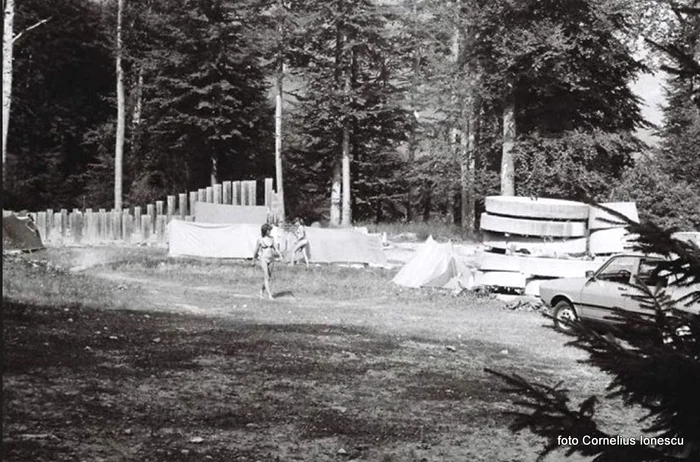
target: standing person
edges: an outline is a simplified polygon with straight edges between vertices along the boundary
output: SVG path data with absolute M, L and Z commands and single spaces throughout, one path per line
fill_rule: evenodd
M 253 257 L 253 265 L 255 264 L 255 260 L 260 256 L 260 265 L 263 271 L 263 285 L 260 292 L 260 297 L 263 298 L 265 290 L 270 300 L 274 298 L 272 294 L 270 286 L 272 273 L 272 267 L 275 256 L 281 257 L 281 255 L 275 247 L 275 243 L 270 234 L 271 232 L 272 226 L 266 223 L 261 226 L 261 237 L 257 239 L 255 251 Z
M 272 228 L 270 234 L 275 244 L 275 247 L 279 254 L 281 255 L 286 252 L 286 245 L 283 249 L 284 238 L 284 234 L 285 234 L 284 230 L 285 226 L 284 221 L 276 225 L 272 223 Z
M 291 253 L 291 264 L 294 265 L 296 261 L 296 253 L 301 250 L 307 267 L 309 267 L 309 244 L 303 224 L 303 220 L 297 218 L 294 223 L 296 226 L 294 233 L 296 240 L 295 244 Z

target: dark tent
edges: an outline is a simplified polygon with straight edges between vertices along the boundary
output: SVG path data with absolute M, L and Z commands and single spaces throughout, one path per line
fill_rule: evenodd
M 39 232 L 31 218 L 21 218 L 14 215 L 3 215 L 3 251 L 10 250 L 36 250 L 44 248 Z

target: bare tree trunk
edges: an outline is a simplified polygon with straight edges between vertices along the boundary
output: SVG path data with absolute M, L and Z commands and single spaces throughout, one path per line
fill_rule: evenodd
M 461 205 L 460 209 L 461 221 L 461 227 L 466 230 L 470 225 L 471 212 L 470 209 L 471 196 L 470 192 L 473 182 L 472 165 L 471 158 L 474 151 L 470 151 L 469 140 L 471 136 L 468 125 L 462 129 L 462 135 L 460 141 L 460 179 Z M 468 108 L 465 112 L 469 112 Z
M 126 116 L 125 103 L 124 78 L 122 64 L 123 45 L 122 42 L 122 22 L 124 3 L 125 0 L 118 0 L 117 25 L 116 73 L 117 107 L 118 105 L 115 152 L 115 168 L 114 203 L 114 207 L 117 211 L 122 209 L 122 193 L 123 171 L 123 156 L 125 129 L 125 120 Z
M 431 210 L 432 206 L 432 186 L 429 182 L 425 181 L 423 185 L 422 199 L 423 205 L 423 218 L 422 216 L 424 222 L 428 222 L 430 219 Z
M 331 194 L 330 222 L 331 226 L 339 226 L 341 221 L 341 188 L 342 176 L 341 163 L 336 160 L 333 165 L 332 177 Z
M 467 121 L 466 134 L 462 141 L 462 151 L 464 155 L 462 163 L 461 213 L 461 227 L 466 230 L 474 232 L 475 228 L 475 206 L 476 202 L 475 191 L 476 146 L 476 134 L 478 122 L 479 105 L 476 99 L 472 98 L 467 108 L 467 113 L 465 117 Z
M 284 191 L 283 178 L 282 153 L 283 123 L 283 90 L 284 68 L 284 61 L 282 55 L 278 56 L 276 87 L 276 101 L 275 124 L 275 157 L 276 179 L 276 192 L 281 204 L 280 215 L 279 220 L 285 221 Z
M 219 179 L 218 176 L 218 160 L 215 155 L 211 155 L 210 159 L 211 161 L 210 179 L 210 183 L 212 187 L 217 184 Z
M 350 136 L 349 121 L 346 116 L 344 123 L 342 137 L 342 226 L 347 227 L 351 226 L 352 218 L 351 183 L 351 177 L 350 164 L 351 160 L 350 145 Z M 350 95 L 350 63 L 345 71 L 344 82 L 344 94 L 347 100 Z M 344 41 L 348 40 L 346 36 Z
M 2 100 L 2 151 L 3 179 L 5 179 L 6 165 L 7 141 L 8 129 L 10 118 L 11 97 L 13 72 L 12 68 L 13 60 L 13 42 L 14 38 L 13 34 L 14 16 L 14 0 L 5 0 L 3 38 L 3 77 Z
M 696 71 L 695 77 L 692 77 L 693 81 L 692 93 L 690 94 L 699 110 L 700 108 L 700 72 Z M 695 48 L 694 53 L 694 62 L 700 66 L 700 38 L 696 38 Z
M 141 67 L 138 72 L 137 86 L 135 90 L 136 96 L 136 100 L 134 106 L 132 118 L 132 125 L 135 127 L 139 125 L 141 121 L 142 109 L 143 104 L 142 100 L 144 79 L 143 74 L 143 68 Z
M 413 221 L 414 217 L 414 206 L 413 202 L 416 196 L 415 186 L 411 182 L 409 178 L 405 205 L 406 211 L 406 220 L 409 222 Z M 414 123 L 409 134 L 408 145 L 408 162 L 410 166 L 415 161 L 416 143 L 415 123 Z
M 501 170 L 501 195 L 506 196 L 515 196 L 515 166 L 513 150 L 516 136 L 515 105 L 512 94 L 506 99 L 503 111 L 503 140 Z
M 332 168 L 331 189 L 330 222 L 330 226 L 340 226 L 342 201 L 341 195 L 342 185 L 342 151 L 335 155 Z M 343 62 L 344 36 L 341 29 L 343 24 L 338 24 L 336 29 L 335 58 L 334 65 L 335 81 L 337 85 L 341 84 L 343 76 Z M 343 4 L 341 0 L 336 1 L 336 11 L 342 11 Z
M 413 63 L 413 71 L 411 76 L 410 99 L 411 108 L 413 111 L 408 142 L 408 162 L 410 166 L 414 163 L 417 144 L 417 132 L 419 123 L 418 118 L 418 110 L 416 107 L 416 95 L 419 79 L 421 54 L 422 50 L 420 45 L 417 45 L 414 50 Z M 413 221 L 413 210 L 414 206 L 413 202 L 416 195 L 415 187 L 409 180 L 406 202 L 406 220 L 409 222 Z M 417 1 L 414 1 L 412 11 L 413 28 L 414 41 L 417 34 L 417 28 L 416 24 L 418 20 Z
M 285 220 L 285 208 L 282 158 L 283 124 L 283 102 L 284 80 L 284 54 L 283 50 L 284 44 L 284 25 L 280 16 L 278 27 L 279 46 L 277 58 L 276 81 L 276 100 L 275 123 L 275 158 L 276 180 L 276 192 L 281 205 L 279 218 L 283 223 Z M 278 8 L 282 11 L 284 7 L 283 0 L 278 0 Z
M 461 75 L 465 77 L 463 83 L 466 87 L 463 94 L 459 97 L 459 121 L 454 131 L 455 141 L 459 143 L 456 149 L 460 166 L 460 192 L 459 196 L 460 204 L 459 210 L 460 214 L 460 224 L 463 229 L 474 231 L 474 213 L 475 203 L 474 192 L 475 146 L 475 136 L 472 123 L 475 107 L 475 78 L 472 67 L 464 64 Z M 459 27 L 455 29 L 453 41 L 453 58 L 455 65 L 460 66 L 460 49 L 467 36 Z M 459 10 L 461 2 L 457 1 L 458 10 L 456 14 L 460 14 Z

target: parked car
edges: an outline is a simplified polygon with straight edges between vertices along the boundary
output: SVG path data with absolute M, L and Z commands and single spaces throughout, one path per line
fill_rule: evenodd
M 654 316 L 654 311 L 642 307 L 640 302 L 629 296 L 642 293 L 633 287 L 640 282 L 653 289 L 668 286 L 668 275 L 655 275 L 655 271 L 662 259 L 658 257 L 639 255 L 618 255 L 612 257 L 595 272 L 590 272 L 583 278 L 565 278 L 543 282 L 540 286 L 540 298 L 552 308 L 555 325 L 562 332 L 570 332 L 573 328 L 561 320 L 573 321 L 578 320 L 605 323 L 613 323 L 613 309 L 618 308 L 648 316 Z M 692 288 L 680 288 L 676 290 L 669 288 L 670 294 L 675 300 L 690 292 Z M 680 303 L 679 309 L 700 315 L 700 306 L 696 305 L 687 307 Z

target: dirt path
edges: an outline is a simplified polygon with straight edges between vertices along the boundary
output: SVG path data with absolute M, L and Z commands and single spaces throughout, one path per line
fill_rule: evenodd
M 432 311 L 421 305 L 403 304 L 390 295 L 343 300 L 295 295 L 292 291 L 282 290 L 274 301 L 260 301 L 254 291 L 245 285 L 227 286 L 214 283 L 203 285 L 186 285 L 154 275 L 135 275 L 117 271 L 103 269 L 91 273 L 92 276 L 140 289 L 139 309 L 221 317 L 238 321 L 271 324 L 328 324 L 350 327 L 370 328 L 381 333 L 409 339 L 414 338 L 456 345 L 469 340 L 495 342 L 511 352 L 519 351 L 534 356 L 545 363 L 570 362 L 585 358 L 580 350 L 564 346 L 567 338 L 547 328 L 549 320 L 532 312 L 513 312 L 497 308 L 499 302 L 486 306 L 440 306 L 439 299 Z

